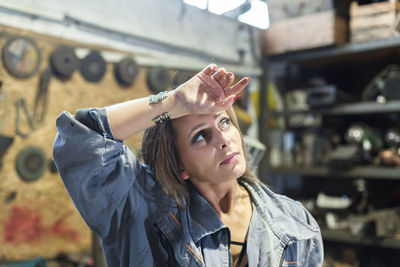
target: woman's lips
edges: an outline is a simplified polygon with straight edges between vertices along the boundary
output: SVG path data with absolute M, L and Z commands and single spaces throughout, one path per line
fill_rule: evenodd
M 224 161 L 221 162 L 220 165 L 229 164 L 237 161 L 238 159 L 238 157 L 239 153 L 235 152 L 237 153 L 233 153 L 227 156 Z

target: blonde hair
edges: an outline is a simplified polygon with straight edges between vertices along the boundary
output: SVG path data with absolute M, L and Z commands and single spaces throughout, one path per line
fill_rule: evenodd
M 188 188 L 188 182 L 180 178 L 179 157 L 176 146 L 176 142 L 177 140 L 172 127 L 171 121 L 165 121 L 167 122 L 150 127 L 145 131 L 142 142 L 142 154 L 144 163 L 148 165 L 150 169 L 154 172 L 156 178 L 161 185 L 166 195 L 175 199 L 179 207 L 182 208 L 184 204 L 189 202 L 190 196 Z M 243 136 L 240 130 L 236 116 L 233 108 L 226 111 L 231 120 L 233 125 L 239 130 L 246 161 L 246 169 L 244 174 L 239 178 L 246 178 L 258 183 L 258 180 L 250 171 L 247 160 L 247 151 Z

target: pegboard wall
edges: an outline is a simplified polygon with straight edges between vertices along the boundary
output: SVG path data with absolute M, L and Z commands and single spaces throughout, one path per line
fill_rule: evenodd
M 40 256 L 47 258 L 52 258 L 61 253 L 77 253 L 91 250 L 91 232 L 79 215 L 70 198 L 58 174 L 51 172 L 49 167 L 38 180 L 28 182 L 21 179 L 16 169 L 16 160 L 20 151 L 28 146 L 41 147 L 50 163 L 52 156 L 52 145 L 56 134 L 55 121 L 58 115 L 64 110 L 74 113 L 76 109 L 88 107 L 101 107 L 119 102 L 149 95 L 146 82 L 147 67 L 139 67 L 139 74 L 133 85 L 127 88 L 123 88 L 116 82 L 113 72 L 113 64 L 107 63 L 106 74 L 99 83 L 93 83 L 87 82 L 77 69 L 69 80 L 63 81 L 53 77 L 50 81 L 48 89 L 48 107 L 44 122 L 36 126 L 31 134 L 25 138 L 16 134 L 16 100 L 22 97 L 26 100 L 28 111 L 32 113 L 35 99 L 39 86 L 39 76 L 49 65 L 49 58 L 53 50 L 60 45 L 102 50 L 107 50 L 101 47 L 91 47 L 85 45 L 4 26 L 0 26 L 0 47 L 1 49 L 9 38 L 16 35 L 30 37 L 37 45 L 41 53 L 42 58 L 38 72 L 30 78 L 24 79 L 14 78 L 0 63 L 0 78 L 5 103 L 0 103 L 0 114 L 3 115 L 3 104 L 8 105 L 3 126 L 0 130 L 0 135 L 14 138 L 12 145 L 8 148 L 2 158 L 3 165 L 0 174 L 0 260 L 22 260 Z M 127 140 L 126 144 L 132 148 L 140 148 L 141 134 Z M 29 127 L 25 116 L 22 111 L 20 120 L 21 130 L 28 131 Z

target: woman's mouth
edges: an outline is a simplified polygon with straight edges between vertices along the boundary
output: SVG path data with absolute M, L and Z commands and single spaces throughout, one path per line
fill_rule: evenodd
M 222 165 L 233 163 L 238 161 L 239 157 L 239 153 L 237 152 L 230 154 L 219 164 Z

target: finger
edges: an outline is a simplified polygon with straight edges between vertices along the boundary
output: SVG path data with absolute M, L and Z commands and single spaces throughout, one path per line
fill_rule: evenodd
M 227 73 L 225 68 L 219 68 L 217 72 L 212 75 L 212 78 L 219 84 L 220 88 L 215 88 L 215 93 L 217 96 L 216 102 L 220 102 L 224 101 L 225 95 L 222 89 L 226 88 L 224 87 L 223 86 L 222 88 L 221 83 L 224 84 L 224 82 L 223 82 L 226 78 L 226 73 Z
M 218 112 L 222 111 L 227 110 L 231 107 L 236 100 L 238 96 L 234 95 L 228 96 L 230 97 L 225 98 L 224 102 L 220 102 L 215 104 L 213 108 L 213 112 Z
M 246 78 L 243 78 L 237 83 L 231 87 L 226 89 L 225 92 L 225 94 L 227 97 L 233 95 L 238 95 L 248 84 L 250 80 L 250 78 L 248 77 L 244 77 Z
M 202 74 L 206 75 L 210 75 L 214 73 L 217 68 L 217 65 L 213 63 L 211 64 L 206 67 L 201 71 L 199 72 Z
M 225 79 L 222 79 L 218 82 L 223 89 L 227 88 L 229 86 L 233 83 L 234 79 L 234 74 L 231 72 L 227 72 L 224 78 Z
M 222 88 L 220 86 L 217 81 L 216 81 L 210 76 L 204 75 L 200 75 L 198 76 L 204 86 L 204 90 L 217 102 L 222 101 L 224 98 L 224 92 Z
M 226 72 L 227 71 L 223 68 L 219 68 L 217 72 L 216 73 L 212 75 L 213 79 L 217 81 L 218 82 L 223 79 L 224 79 Z

